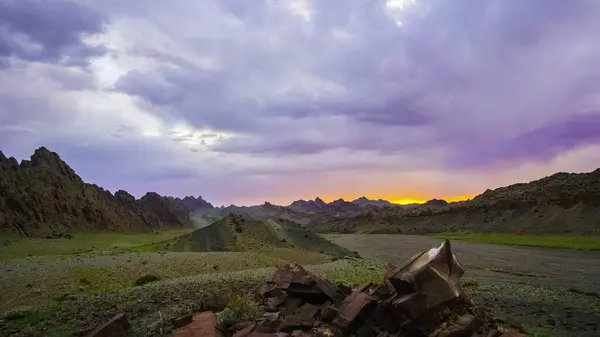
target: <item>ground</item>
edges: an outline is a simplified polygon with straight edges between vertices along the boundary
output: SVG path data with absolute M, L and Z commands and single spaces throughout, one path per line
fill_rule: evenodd
M 212 252 L 204 253 L 159 251 L 163 243 L 183 233 L 178 231 L 152 234 L 77 234 L 71 239 L 32 239 L 4 238 L 0 250 L 0 335 L 62 337 L 95 325 L 122 311 L 129 316 L 136 336 L 166 336 L 170 330 L 169 319 L 194 311 L 207 296 L 234 289 L 241 293 L 268 279 L 274 266 L 289 262 L 298 262 L 335 283 L 358 284 L 381 281 L 385 262 L 401 263 L 420 251 L 439 245 L 442 240 L 432 237 L 389 235 L 335 235 L 327 237 L 350 250 L 356 250 L 367 259 L 341 258 L 304 250 L 278 247 L 258 252 Z M 593 281 L 600 279 L 600 252 L 503 246 L 453 241 L 453 250 L 466 270 L 464 285 L 478 303 L 491 306 L 525 324 L 533 332 L 549 332 L 551 336 L 595 336 L 600 326 L 600 285 Z M 142 280 L 150 283 L 136 286 Z
M 352 258 L 342 259 L 305 249 L 284 247 L 265 247 L 255 252 L 180 252 L 160 251 L 165 244 L 184 232 L 177 231 L 151 234 L 89 234 L 75 233 L 72 239 L 25 239 L 14 237 L 3 237 L 4 245 L 0 245 L 0 336 L 71 336 L 74 332 L 91 327 L 123 311 L 131 317 L 136 336 L 161 336 L 168 332 L 170 319 L 197 310 L 205 297 L 233 289 L 243 292 L 268 279 L 275 266 L 293 262 L 300 263 L 333 280 L 358 283 L 380 279 L 384 268 L 379 264 Z
M 475 301 L 496 308 L 500 314 L 507 314 L 528 327 L 530 331 L 546 332 L 553 336 L 597 336 L 600 329 L 600 262 L 600 252 L 562 249 L 540 248 L 452 241 L 452 248 L 458 260 L 466 270 L 465 284 L 472 294 Z M 441 240 L 433 237 L 419 236 L 375 234 L 350 234 L 346 235 L 326 235 L 330 240 L 349 249 L 358 251 L 365 258 L 384 262 L 401 263 L 418 252 L 440 244 Z

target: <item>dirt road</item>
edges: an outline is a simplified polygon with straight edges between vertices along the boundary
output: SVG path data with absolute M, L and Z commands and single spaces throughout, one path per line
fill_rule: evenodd
M 458 260 L 466 270 L 465 278 L 472 280 L 475 285 L 471 290 L 475 301 L 495 307 L 524 324 L 529 330 L 550 332 L 552 336 L 600 336 L 600 252 L 594 252 L 527 247 L 505 246 L 453 241 L 452 248 Z M 362 257 L 400 264 L 419 252 L 438 245 L 443 241 L 435 238 L 420 236 L 373 234 L 328 235 L 330 240 L 347 248 L 358 251 Z

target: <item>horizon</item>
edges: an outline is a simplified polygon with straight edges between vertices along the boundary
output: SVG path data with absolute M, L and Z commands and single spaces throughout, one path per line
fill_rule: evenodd
M 459 201 L 498 187 L 534 180 L 559 172 L 591 172 L 600 164 L 600 66 L 600 1 L 493 0 L 475 3 L 467 0 L 363 0 L 329 1 L 306 0 L 241 2 L 209 0 L 171 3 L 155 1 L 79 0 L 60 1 L 0 0 L 0 41 L 6 42 L 0 54 L 0 148 L 8 157 L 28 158 L 36 147 L 45 146 L 59 154 L 85 181 L 112 191 L 123 189 L 137 197 L 149 191 L 171 196 L 199 195 L 215 205 L 258 205 L 267 200 L 275 204 L 318 196 L 325 200 L 363 196 L 402 203 L 423 202 L 434 198 Z

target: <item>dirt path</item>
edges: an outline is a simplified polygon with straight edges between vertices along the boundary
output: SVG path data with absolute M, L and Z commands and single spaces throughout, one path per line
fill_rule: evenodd
M 600 336 L 600 311 L 596 310 L 600 302 L 600 252 L 594 252 L 526 247 L 506 246 L 453 241 L 452 248 L 459 262 L 465 267 L 466 273 L 465 277 L 489 286 L 473 289 L 473 296 L 475 300 L 500 309 L 522 322 L 533 331 L 549 331 L 558 336 Z M 441 244 L 441 240 L 431 237 L 421 236 L 373 234 L 328 235 L 330 240 L 347 248 L 358 251 L 362 257 L 400 264 L 419 252 Z M 585 306 L 579 303 L 580 299 L 584 301 Z

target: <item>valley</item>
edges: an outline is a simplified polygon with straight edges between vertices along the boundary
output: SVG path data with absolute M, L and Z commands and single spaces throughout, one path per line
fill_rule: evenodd
M 380 283 L 388 262 L 401 263 L 449 238 L 456 256 L 467 273 L 460 284 L 475 302 L 508 322 L 520 321 L 519 330 L 538 336 L 593 336 L 600 326 L 600 289 L 595 281 L 600 278 L 600 203 L 600 170 L 578 174 L 559 173 L 527 184 L 517 184 L 485 192 L 471 200 L 451 203 L 435 199 L 423 204 L 399 205 L 363 197 L 350 201 L 297 200 L 286 206 L 264 203 L 259 205 L 216 207 L 201 197 L 169 197 L 150 191 L 138 199 L 125 191 L 110 192 L 96 185 L 86 183 L 55 153 L 40 147 L 26 162 L 0 156 L 0 271 L 0 335 L 64 337 L 83 334 L 120 313 L 127 315 L 132 330 L 127 336 L 169 336 L 174 329 L 173 319 L 199 311 L 208 299 L 223 293 L 245 294 L 257 285 L 266 282 L 274 267 L 297 262 L 333 284 L 341 283 L 355 287 L 369 282 Z

